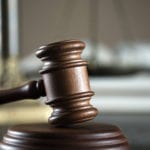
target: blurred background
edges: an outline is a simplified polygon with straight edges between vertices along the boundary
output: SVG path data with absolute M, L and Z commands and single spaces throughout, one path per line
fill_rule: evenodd
M 150 150 L 150 131 L 149 127 L 150 123 L 150 43 L 150 21 L 149 17 L 150 11 L 150 0 L 60 0 L 5 0 L 0 0 L 1 4 L 0 24 L 1 28 L 0 47 L 0 89 L 10 88 L 21 84 L 29 80 L 40 78 L 39 71 L 42 65 L 40 61 L 35 56 L 35 51 L 39 46 L 62 40 L 77 39 L 84 41 L 86 43 L 86 47 L 83 53 L 83 58 L 89 62 L 88 70 L 90 78 L 91 87 L 95 94 L 92 100 L 92 104 L 98 108 L 100 113 L 96 120 L 115 124 L 121 128 L 128 139 L 132 150 Z M 49 107 L 44 105 L 45 98 L 35 101 L 29 100 L 0 106 L 0 138 L 1 140 L 8 127 L 15 124 L 26 123 L 47 122 L 48 117 L 52 111 Z

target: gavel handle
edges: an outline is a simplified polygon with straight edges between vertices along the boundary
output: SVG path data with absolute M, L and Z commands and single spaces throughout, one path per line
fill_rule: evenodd
M 30 82 L 19 87 L 17 87 L 13 89 L 4 90 L 0 90 L 0 105 L 3 104 L 9 103 L 12 102 L 21 100 L 26 99 L 36 99 L 42 96 L 43 96 L 47 95 L 45 94 L 45 90 L 43 80 L 38 80 L 40 81 L 30 81 Z

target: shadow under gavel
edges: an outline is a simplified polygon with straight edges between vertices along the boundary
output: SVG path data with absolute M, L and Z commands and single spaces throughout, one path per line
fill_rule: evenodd
M 49 118 L 49 122 L 54 125 L 59 126 L 64 126 L 79 123 L 93 119 L 97 114 L 97 109 L 92 106 L 89 101 L 90 101 L 91 97 L 94 93 L 90 89 L 88 76 L 87 71 L 87 62 L 82 60 L 81 57 L 82 50 L 84 49 L 85 45 L 83 42 L 75 40 L 68 41 L 64 41 L 46 45 L 47 46 L 42 46 L 38 49 L 36 53 L 37 57 L 41 59 L 44 63 L 42 70 L 40 72 L 42 75 L 42 79 L 38 81 L 32 81 L 22 86 L 13 89 L 5 90 L 0 91 L 0 104 L 10 103 L 11 102 L 26 99 L 36 99 L 42 96 L 47 96 L 46 104 L 51 106 L 53 109 L 53 113 Z

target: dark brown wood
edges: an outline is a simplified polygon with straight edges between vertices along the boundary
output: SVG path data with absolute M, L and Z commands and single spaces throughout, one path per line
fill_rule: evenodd
M 129 150 L 129 146 L 127 140 L 123 135 L 119 128 L 115 126 L 106 124 L 96 123 L 88 123 L 80 124 L 83 122 L 88 121 L 94 118 L 97 114 L 97 109 L 93 107 L 90 103 L 91 96 L 94 94 L 90 88 L 87 71 L 87 63 L 81 59 L 81 53 L 85 46 L 83 42 L 75 40 L 65 41 L 55 43 L 40 47 L 36 54 L 44 63 L 42 70 L 39 72 L 42 74 L 43 80 L 37 81 L 33 81 L 25 85 L 15 89 L 0 92 L 0 104 L 17 100 L 24 98 L 38 98 L 39 96 L 46 95 L 47 99 L 45 103 L 53 107 L 53 112 L 49 120 L 50 124 L 19 125 L 14 127 L 10 128 L 0 144 L 0 148 L 3 150 L 71 150 Z
M 129 150 L 129 146 L 127 140 L 123 135 L 119 128 L 115 126 L 106 124 L 96 123 L 88 123 L 90 124 L 86 124 L 78 125 L 66 128 L 56 128 L 47 124 L 22 125 L 15 126 L 9 129 L 7 133 L 4 137 L 0 146 L 1 150 L 78 150 Z
M 43 80 L 38 80 L 40 81 L 31 81 L 28 83 L 26 83 L 26 84 L 19 87 L 17 87 L 13 89 L 5 90 L 1 90 L 0 93 L 0 105 L 3 104 L 4 104 L 20 100 L 29 99 L 36 99 L 40 97 L 41 96 L 45 96 L 45 89 L 43 84 Z
M 91 91 L 88 78 L 87 69 L 87 62 L 81 59 L 81 54 L 85 45 L 83 42 L 75 40 L 71 40 L 69 41 L 64 41 L 46 45 L 39 48 L 36 54 L 44 63 L 43 69 L 39 72 L 43 75 L 44 85 L 42 80 L 38 82 L 37 81 L 33 81 L 15 89 L 0 91 L 0 104 L 16 101 L 22 99 L 26 99 L 30 98 L 35 99 L 41 96 L 45 96 L 45 91 L 47 96 L 47 100 L 45 103 L 53 108 L 53 112 L 49 119 L 49 122 L 57 126 L 67 126 L 73 124 L 79 123 L 93 119 L 97 114 L 97 109 L 92 106 L 89 101 L 91 97 L 95 93 Z
M 53 107 L 53 112 L 49 120 L 50 124 L 65 126 L 82 122 L 90 120 L 94 118 L 97 114 L 97 110 L 89 102 L 94 93 L 91 91 L 88 78 L 87 69 L 87 62 L 82 60 L 81 54 L 85 46 L 83 42 L 75 40 L 71 40 L 67 41 L 64 41 L 46 45 L 39 48 L 36 54 L 38 58 L 39 58 L 44 62 L 44 66 L 40 72 L 42 74 L 44 82 L 47 98 L 46 104 L 47 104 Z

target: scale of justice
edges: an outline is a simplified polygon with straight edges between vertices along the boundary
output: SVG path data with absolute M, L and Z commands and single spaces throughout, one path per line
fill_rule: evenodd
M 38 81 L 31 81 L 26 84 L 19 87 L 13 89 L 5 90 L 0 91 L 0 104 L 3 104 L 26 99 L 37 99 L 40 97 L 47 97 L 46 104 L 53 108 L 53 111 L 51 115 L 48 119 L 48 123 L 39 124 L 21 125 L 16 125 L 8 129 L 7 133 L 4 136 L 0 144 L 0 149 L 3 150 L 78 150 L 129 150 L 130 148 L 127 140 L 120 129 L 116 126 L 100 122 L 96 122 L 90 121 L 97 116 L 98 111 L 90 104 L 90 100 L 94 93 L 90 88 L 87 70 L 87 62 L 81 59 L 81 53 L 85 47 L 85 43 L 81 41 L 75 40 L 68 40 L 45 45 L 47 46 L 42 46 L 37 50 L 36 55 L 38 58 L 42 60 L 44 65 L 40 71 L 42 78 Z

